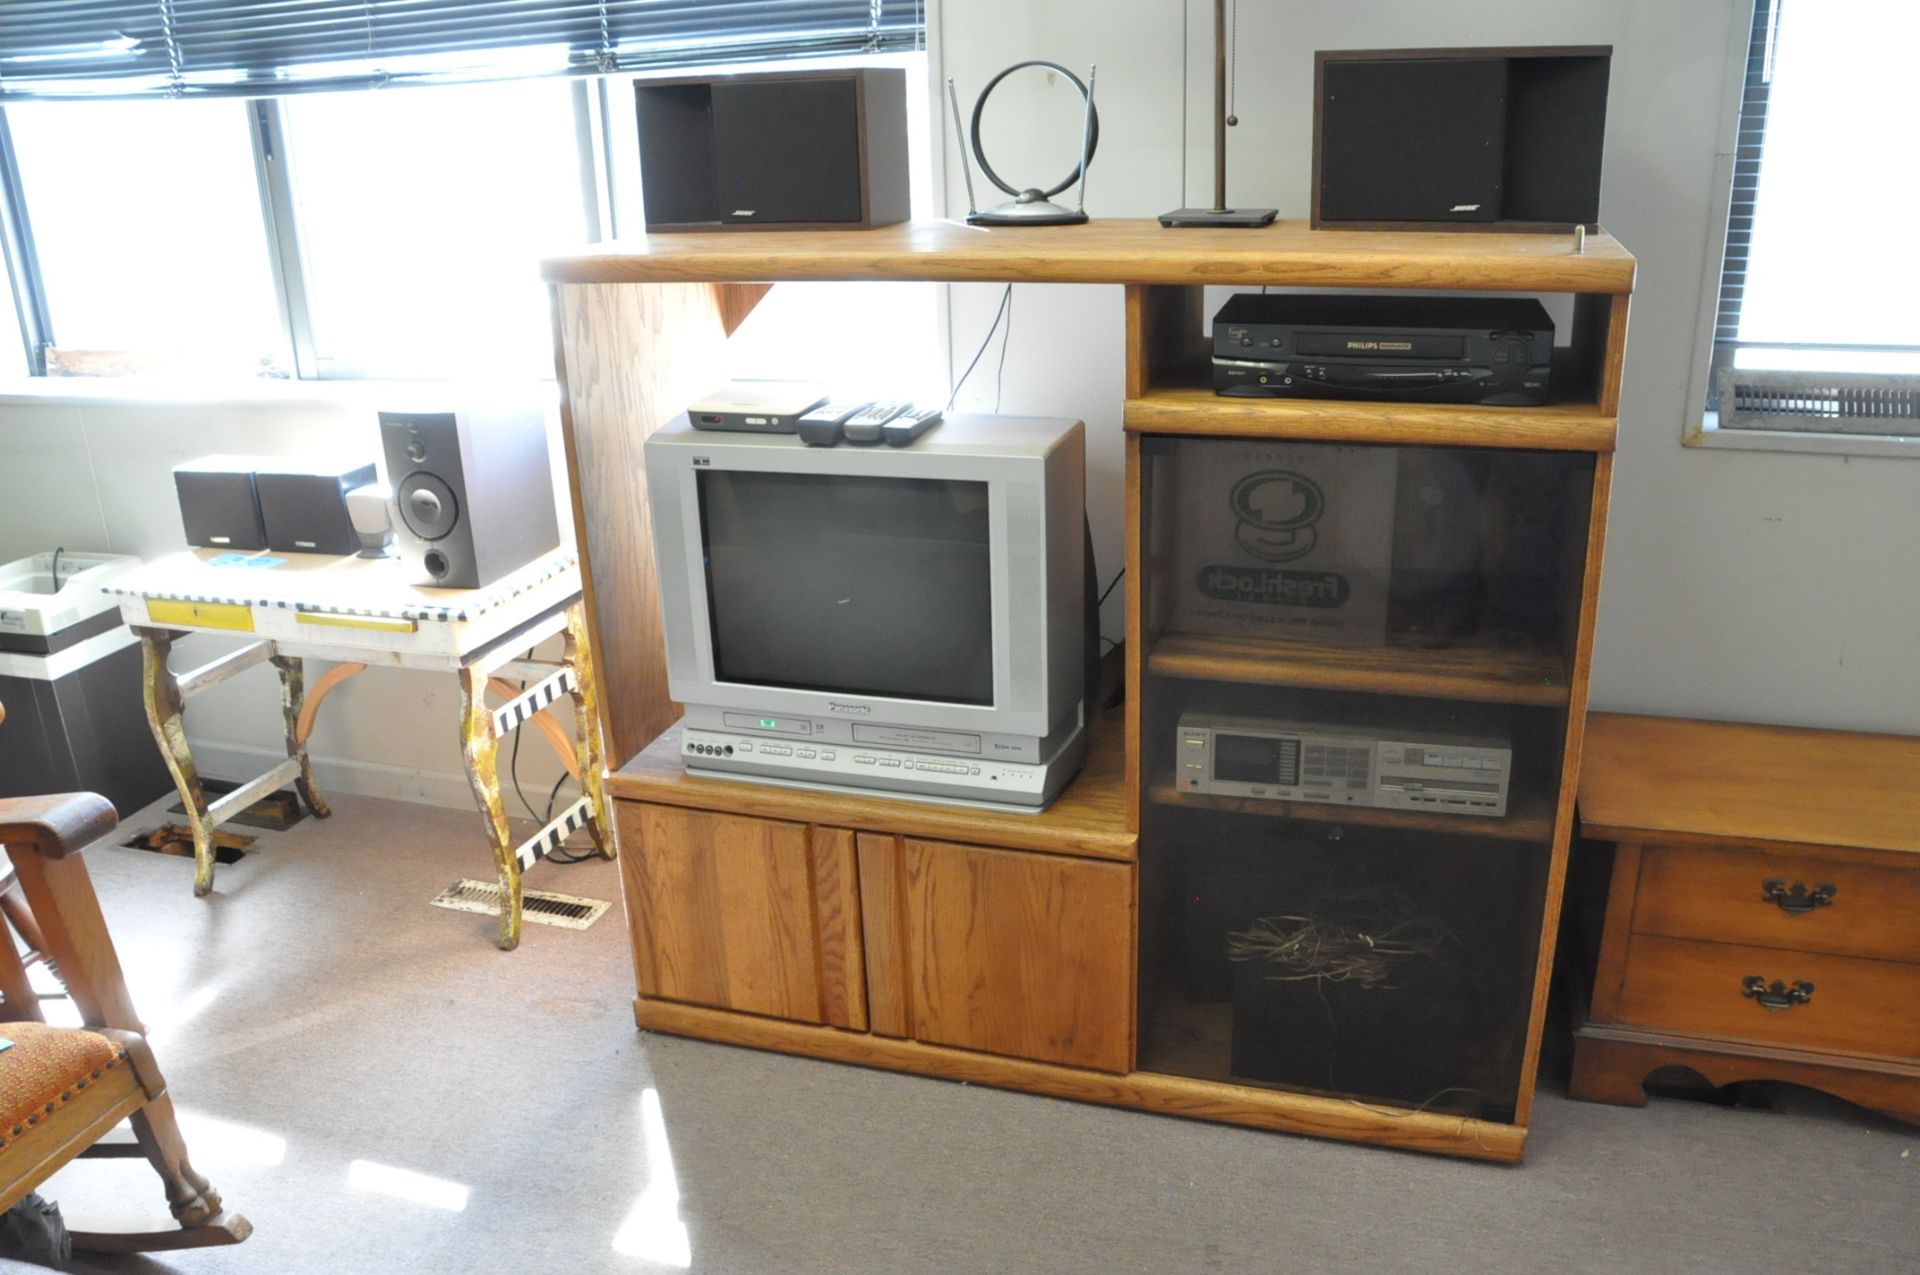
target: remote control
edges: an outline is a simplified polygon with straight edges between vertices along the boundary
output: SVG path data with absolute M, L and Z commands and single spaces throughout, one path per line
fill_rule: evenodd
M 843 423 L 869 405 L 866 401 L 840 401 L 830 400 L 810 410 L 798 418 L 797 431 L 803 443 L 813 446 L 833 446 L 840 441 Z
M 910 407 L 882 425 L 882 434 L 885 442 L 890 446 L 905 447 L 939 423 L 943 414 L 940 407 L 918 408 Z
M 847 442 L 858 445 L 870 445 L 881 441 L 883 424 L 911 406 L 911 402 L 903 400 L 875 402 L 843 423 L 843 436 Z

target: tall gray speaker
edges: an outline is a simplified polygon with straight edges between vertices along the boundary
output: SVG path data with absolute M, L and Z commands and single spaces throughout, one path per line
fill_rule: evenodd
M 417 583 L 448 588 L 485 587 L 560 545 L 544 412 L 537 409 L 467 409 L 447 412 L 382 412 L 378 414 L 393 506 L 396 548 Z

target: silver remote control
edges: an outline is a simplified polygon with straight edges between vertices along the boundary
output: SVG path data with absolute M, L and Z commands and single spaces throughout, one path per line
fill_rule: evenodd
M 847 442 L 858 445 L 870 445 L 881 441 L 883 425 L 900 413 L 912 407 L 911 402 L 903 400 L 876 402 L 845 421 L 842 428 L 843 436 Z

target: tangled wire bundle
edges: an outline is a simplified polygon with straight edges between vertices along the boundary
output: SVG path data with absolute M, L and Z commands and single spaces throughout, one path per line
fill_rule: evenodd
M 1434 919 L 1414 916 L 1401 898 L 1381 893 L 1370 893 L 1336 901 L 1322 909 L 1326 915 L 1282 914 L 1259 918 L 1245 929 L 1228 934 L 1229 958 L 1236 962 L 1256 962 L 1266 967 L 1264 979 L 1285 982 L 1316 980 L 1352 983 L 1367 989 L 1396 987 L 1396 977 L 1414 961 L 1437 956 L 1453 935 Z

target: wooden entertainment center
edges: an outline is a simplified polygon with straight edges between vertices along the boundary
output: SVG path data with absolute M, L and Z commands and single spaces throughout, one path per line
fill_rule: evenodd
M 598 668 L 641 1028 L 1178 1115 L 1509 1162 L 1524 1149 L 1570 839 L 1634 259 L 1611 237 L 1311 230 L 1297 222 L 1262 229 L 1166 230 L 1151 222 L 1097 221 L 1081 228 L 981 229 L 929 221 L 872 230 L 660 235 L 548 261 L 572 491 Z M 641 443 L 695 397 L 723 380 L 723 344 L 771 286 L 790 280 L 1113 284 L 1124 304 L 1127 618 L 1124 704 L 1095 723 L 1087 768 L 1046 812 L 1030 816 L 690 776 L 681 763 L 666 682 Z M 1567 297 L 1551 405 L 1530 408 L 1217 397 L 1208 386 L 1205 286 L 1557 293 Z M 1235 635 L 1192 624 L 1180 591 L 1183 537 L 1197 534 L 1190 474 L 1276 440 L 1310 457 L 1383 455 L 1397 481 L 1384 640 L 1352 646 Z M 1513 790 L 1504 816 L 1228 799 L 1180 791 L 1173 752 L 1183 714 L 1230 711 L 1331 720 L 1392 720 L 1496 732 L 1513 740 Z M 1305 911 L 1326 935 L 1369 915 L 1416 954 L 1390 974 L 1364 961 L 1302 981 L 1256 971 L 1249 925 L 1298 922 Z

